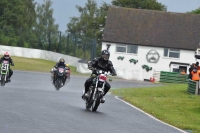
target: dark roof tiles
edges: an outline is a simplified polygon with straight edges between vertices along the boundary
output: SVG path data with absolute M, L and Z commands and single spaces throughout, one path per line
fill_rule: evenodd
M 200 15 L 189 14 L 183 13 L 176 13 L 160 11 L 147 10 L 116 7 L 110 7 L 107 17 L 106 22 L 103 39 L 104 42 L 111 42 L 127 44 L 134 44 L 147 46 L 162 47 L 174 48 L 181 49 L 195 50 L 199 46 L 200 38 Z

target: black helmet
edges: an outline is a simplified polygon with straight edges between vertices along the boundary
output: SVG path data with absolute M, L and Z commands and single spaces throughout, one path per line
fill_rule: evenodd
M 104 50 L 101 52 L 101 56 L 104 60 L 108 60 L 110 56 L 110 52 L 108 50 Z
M 59 63 L 65 63 L 65 61 L 62 57 L 59 61 Z
M 199 62 L 196 62 L 196 66 L 199 66 Z

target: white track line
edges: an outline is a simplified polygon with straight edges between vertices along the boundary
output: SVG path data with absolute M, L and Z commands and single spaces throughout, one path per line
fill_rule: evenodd
M 121 99 L 117 96 L 114 97 L 119 100 L 132 107 L 145 114 L 157 121 L 169 126 L 174 128 L 182 132 L 183 133 L 189 133 L 185 131 L 176 127 L 162 121 L 147 113 L 142 110 L 127 102 Z

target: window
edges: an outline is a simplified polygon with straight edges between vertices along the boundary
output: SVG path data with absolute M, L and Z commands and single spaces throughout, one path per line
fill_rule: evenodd
M 116 48 L 116 52 L 122 52 L 126 53 L 126 46 L 124 46 L 118 45 Z
M 179 69 L 175 68 L 174 67 L 172 72 L 179 72 Z
M 138 46 L 136 45 L 117 45 L 116 48 L 116 52 L 127 53 L 137 54 L 138 50 Z
M 170 49 L 164 48 L 164 57 L 169 57 L 176 58 L 180 58 L 180 50 L 174 49 Z

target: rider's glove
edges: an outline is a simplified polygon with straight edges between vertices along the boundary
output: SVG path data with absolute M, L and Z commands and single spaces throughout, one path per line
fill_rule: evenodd
M 112 76 L 117 76 L 117 74 L 116 73 L 112 73 Z
M 92 70 L 94 68 L 90 65 L 88 65 L 88 69 Z

